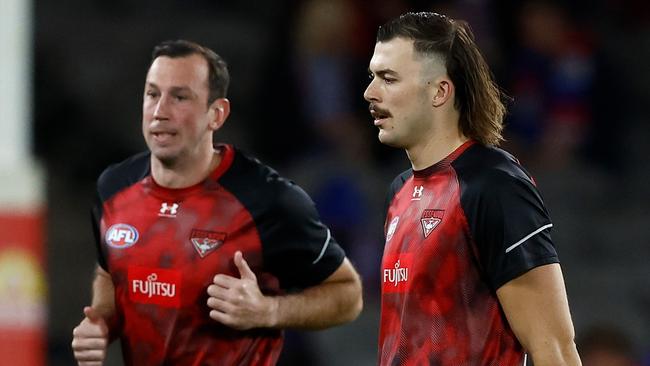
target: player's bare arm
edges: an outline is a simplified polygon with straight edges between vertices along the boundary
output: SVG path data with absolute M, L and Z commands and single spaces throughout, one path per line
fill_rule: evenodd
M 535 365 L 540 366 L 550 365 L 557 366 L 577 366 L 581 364 L 574 341 L 575 334 L 570 315 L 566 292 L 560 265 L 555 263 L 534 268 L 523 275 L 508 282 L 497 290 L 497 295 L 509 322 L 517 338 L 531 356 Z
M 111 339 L 109 325 L 111 317 L 113 316 L 115 311 L 114 296 L 114 287 L 110 275 L 105 271 L 97 266 L 96 274 L 93 284 L 93 296 L 91 306 L 87 306 L 83 310 L 85 317 L 73 331 L 73 336 L 72 347 L 75 358 L 80 366 L 86 366 L 101 365 L 106 356 L 106 351 Z
M 97 265 L 95 278 L 93 282 L 93 287 L 92 308 L 96 309 L 100 315 L 106 319 L 111 318 L 114 314 L 115 310 L 114 293 L 114 286 L 110 274 Z
M 358 274 L 346 258 L 338 269 L 323 282 L 298 293 L 281 296 L 266 296 L 261 293 L 256 277 L 241 254 L 237 252 L 233 258 L 240 273 L 240 278 L 220 274 L 215 276 L 213 285 L 209 286 L 207 291 L 209 295 L 208 303 L 211 318 L 236 329 L 267 328 L 283 328 L 320 329 L 349 322 L 358 316 L 362 308 L 361 284 Z

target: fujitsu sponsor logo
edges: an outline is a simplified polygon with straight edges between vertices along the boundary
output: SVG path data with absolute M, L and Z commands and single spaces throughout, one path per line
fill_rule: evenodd
M 153 304 L 168 307 L 180 307 L 181 301 L 180 295 L 181 295 L 182 276 L 180 271 L 172 269 L 150 268 L 146 267 L 130 266 L 128 269 L 128 294 L 130 300 L 137 303 L 148 304 Z
M 162 282 L 157 281 L 158 277 L 156 273 L 151 273 L 146 280 L 139 280 L 137 279 L 132 281 L 132 291 L 135 293 L 139 293 L 145 295 L 150 298 L 153 296 L 174 297 L 176 293 L 176 285 L 172 283 L 168 283 Z
M 388 255 L 383 259 L 382 282 L 383 293 L 392 293 L 405 292 L 408 290 L 410 282 L 412 282 L 412 263 L 413 253 L 400 253 L 396 254 Z
M 394 265 L 394 269 L 384 269 L 383 278 L 383 282 L 385 283 L 387 282 L 393 284 L 396 288 L 399 283 L 404 281 L 408 281 L 408 277 L 409 269 L 404 267 L 400 267 L 400 260 L 396 260 L 398 261 Z

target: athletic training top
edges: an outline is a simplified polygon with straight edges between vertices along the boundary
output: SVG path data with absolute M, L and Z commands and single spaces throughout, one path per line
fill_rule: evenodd
M 469 140 L 436 165 L 420 171 L 406 171 L 394 180 L 389 193 L 385 228 L 386 240 L 382 266 L 382 294 L 379 357 L 380 365 L 439 365 L 462 366 L 490 365 L 499 366 L 522 365 L 525 357 L 523 349 L 511 330 L 496 296 L 496 290 L 502 285 L 537 266 L 559 261 L 550 236 L 551 221 L 532 179 L 511 155 L 500 149 L 487 147 Z
M 151 175 L 149 153 L 142 153 L 107 169 L 98 179 L 98 202 L 92 213 L 99 252 L 98 260 L 101 267 L 110 273 L 115 289 L 118 334 L 121 339 L 126 365 L 275 365 L 282 346 L 282 332 L 274 329 L 234 330 L 209 318 L 207 288 L 218 273 L 240 277 L 233 260 L 234 253 L 239 249 L 257 277 L 263 294 L 276 294 L 305 288 L 322 282 L 340 266 L 344 258 L 344 253 L 319 218 L 313 202 L 303 190 L 258 161 L 245 155 L 228 145 L 217 146 L 222 156 L 221 163 L 205 181 L 185 189 L 167 189 L 156 184 Z

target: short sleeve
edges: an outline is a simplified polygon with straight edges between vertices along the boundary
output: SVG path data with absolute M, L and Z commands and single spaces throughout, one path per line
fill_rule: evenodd
M 407 179 L 413 175 L 412 169 L 410 169 L 403 172 L 394 179 L 389 187 L 385 198 L 383 215 L 384 229 L 384 235 L 387 228 L 386 218 L 388 217 L 388 211 L 393 200 L 398 191 L 402 188 Z
M 97 196 L 93 205 L 91 212 L 91 222 L 95 244 L 97 252 L 97 261 L 100 267 L 104 270 L 108 272 L 108 267 L 106 257 L 102 243 L 102 240 L 100 226 L 102 214 L 102 207 L 101 200 Z
M 331 275 L 340 266 L 343 261 L 345 254 L 334 238 L 329 228 L 321 222 L 314 203 L 308 195 L 298 186 L 289 182 L 284 181 L 276 183 L 280 186 L 276 191 L 269 209 L 259 220 L 258 225 L 262 242 L 265 268 L 279 278 L 282 289 L 300 289 L 315 285 L 321 282 Z
M 101 233 L 101 222 L 103 214 L 103 203 L 119 191 L 128 187 L 141 180 L 149 174 L 149 152 L 143 152 L 127 159 L 120 163 L 111 165 L 104 170 L 97 180 L 95 200 L 91 212 L 91 221 L 97 252 L 97 261 L 101 268 L 109 273 L 106 248 L 103 244 Z
M 466 194 L 461 199 L 470 230 L 470 234 L 475 245 L 480 265 L 484 270 L 490 284 L 494 290 L 511 280 L 538 266 L 558 262 L 558 256 L 551 238 L 551 230 L 553 225 L 539 193 L 531 179 L 523 175 L 515 175 L 495 169 L 480 182 L 464 189 Z

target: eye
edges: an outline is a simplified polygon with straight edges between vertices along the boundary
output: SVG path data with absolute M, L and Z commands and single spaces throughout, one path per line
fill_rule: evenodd
M 392 78 L 386 77 L 384 77 L 383 80 L 385 84 L 391 84 L 395 82 L 397 80 Z
M 147 97 L 154 98 L 158 96 L 158 93 L 155 91 L 151 90 L 147 90 L 145 93 L 145 94 Z

